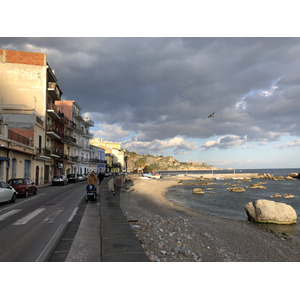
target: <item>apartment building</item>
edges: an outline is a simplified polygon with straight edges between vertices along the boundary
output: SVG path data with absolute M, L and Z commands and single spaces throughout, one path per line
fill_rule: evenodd
M 2 49 L 0 49 L 0 107 L 3 123 L 8 125 L 8 128 L 16 132 L 21 132 L 27 136 L 32 141 L 34 149 L 34 156 L 30 163 L 30 177 L 37 184 L 41 184 L 50 182 L 53 176 L 63 172 L 63 165 L 62 140 L 63 134 L 61 118 L 58 111 L 55 109 L 54 102 L 61 99 L 62 92 L 54 72 L 47 62 L 46 54 Z M 11 171 L 11 177 L 15 172 Z
M 93 171 L 97 173 L 102 172 L 106 172 L 107 163 L 105 155 L 105 149 L 101 147 L 93 146 L 95 145 L 90 145 L 91 153 L 91 160 L 90 167 L 91 171 Z
M 77 174 L 87 174 L 91 172 L 92 152 L 90 145 L 90 140 L 93 136 L 90 132 L 90 127 L 94 127 L 94 122 L 88 118 L 83 118 L 81 112 L 81 108 L 78 103 L 74 100 L 63 100 L 55 102 L 55 104 L 58 108 L 69 120 L 69 124 L 67 124 L 65 132 L 65 139 L 69 142 L 65 144 L 65 151 L 67 162 L 67 175 L 69 172 Z
M 81 108 L 75 101 L 63 100 L 61 98 L 63 93 L 54 72 L 48 63 L 46 54 L 0 49 L 0 118 L 2 122 L 4 135 L 0 133 L 0 177 L 6 180 L 18 176 L 22 177 L 26 176 L 31 178 L 37 185 L 51 182 L 53 175 L 74 173 L 85 174 L 90 171 L 91 153 L 89 141 L 92 136 L 88 129 L 94 125 L 93 121 L 81 117 Z M 22 151 L 17 147 L 13 147 L 12 136 L 29 144 L 24 146 Z
M 104 148 L 105 150 L 106 157 L 107 163 L 107 168 L 109 172 L 118 172 L 125 171 L 124 151 L 125 150 L 121 149 L 121 144 L 117 142 L 104 141 L 103 139 L 99 138 L 94 138 L 90 140 L 90 144 L 93 145 Z

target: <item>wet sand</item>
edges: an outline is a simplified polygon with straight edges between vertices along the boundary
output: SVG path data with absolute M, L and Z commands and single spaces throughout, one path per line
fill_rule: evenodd
M 168 188 L 190 178 L 172 178 L 144 180 L 136 176 L 131 176 L 131 180 L 127 180 L 121 191 L 121 206 L 124 213 L 127 217 L 150 260 L 160 262 L 287 262 L 300 262 L 300 242 L 298 238 L 277 232 L 264 229 L 261 225 L 248 221 L 231 220 L 189 210 L 172 203 L 163 196 Z

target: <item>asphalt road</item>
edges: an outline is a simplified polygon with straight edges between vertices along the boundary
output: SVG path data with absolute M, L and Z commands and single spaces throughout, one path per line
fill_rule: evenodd
M 25 262 L 48 261 L 55 248 L 78 210 L 80 205 L 84 200 L 86 182 L 80 182 L 75 184 L 70 184 L 66 186 L 51 186 L 38 189 L 37 195 L 31 195 L 27 198 L 17 198 L 15 203 L 0 203 L 0 262 Z

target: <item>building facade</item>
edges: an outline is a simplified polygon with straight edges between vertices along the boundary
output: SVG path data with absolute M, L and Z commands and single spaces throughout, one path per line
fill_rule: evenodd
M 110 172 L 120 172 L 125 171 L 126 167 L 125 166 L 124 155 L 124 151 L 121 147 L 121 143 L 106 141 L 104 141 L 100 138 L 94 138 L 90 140 L 91 145 L 93 145 L 104 148 L 105 149 L 107 164 L 107 171 Z
M 92 151 L 90 147 L 90 140 L 93 136 L 90 132 L 90 127 L 94 127 L 94 122 L 88 118 L 83 118 L 81 112 L 81 108 L 78 103 L 74 100 L 62 100 L 55 103 L 59 109 L 70 121 L 70 122 L 66 129 L 66 136 L 70 143 L 65 145 L 65 151 L 71 167 L 67 169 L 67 174 L 70 172 L 76 174 L 87 174 L 91 172 L 90 164 L 92 156 Z
M 4 135 L 0 133 L 0 140 L 2 147 L 0 147 L 0 176 L 6 180 L 16 176 L 28 177 L 38 185 L 51 182 L 54 175 L 74 173 L 84 174 L 88 173 L 90 168 L 91 152 L 89 141 L 92 136 L 88 129 L 94 125 L 93 121 L 81 117 L 81 109 L 75 101 L 66 101 L 61 98 L 63 93 L 54 72 L 47 62 L 46 54 L 0 49 L 0 118 Z M 22 152 L 16 145 L 17 137 L 29 145 L 23 146 Z

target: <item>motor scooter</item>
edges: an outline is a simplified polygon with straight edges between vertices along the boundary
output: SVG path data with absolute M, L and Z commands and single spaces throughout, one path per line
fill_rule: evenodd
M 97 199 L 96 194 L 96 189 L 94 185 L 87 185 L 86 190 L 86 202 L 88 202 L 88 200 L 93 200 L 95 201 Z

